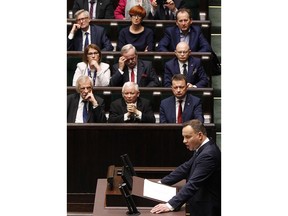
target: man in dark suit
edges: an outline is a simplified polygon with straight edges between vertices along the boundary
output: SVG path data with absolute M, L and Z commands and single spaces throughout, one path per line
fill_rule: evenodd
M 202 67 L 201 59 L 199 58 L 195 58 L 190 55 L 191 51 L 188 44 L 185 42 L 179 42 L 176 47 L 175 53 L 176 57 L 173 58 L 165 63 L 164 72 L 164 82 L 163 86 L 167 87 L 171 87 L 172 82 L 171 82 L 173 75 L 178 74 L 184 74 L 186 77 L 188 83 L 188 87 L 201 88 L 203 88 L 208 87 L 209 81 L 203 66 Z
M 190 211 L 191 216 L 221 216 L 221 152 L 217 145 L 207 137 L 207 133 L 205 128 L 199 120 L 192 120 L 184 123 L 182 128 L 183 142 L 189 151 L 194 151 L 193 157 L 189 160 L 178 167 L 171 173 L 160 180 L 162 184 L 172 185 L 184 179 L 186 180 L 186 184 L 181 188 L 179 192 L 166 203 L 159 204 L 152 208 L 151 213 L 159 213 L 171 211 L 176 211 L 185 203 L 189 203 Z
M 112 68 L 112 76 L 110 80 L 110 86 L 123 86 L 124 82 L 131 81 L 137 83 L 141 87 L 157 87 L 161 85 L 159 79 L 156 74 L 152 66 L 152 62 L 138 59 L 137 51 L 135 47 L 131 44 L 125 44 L 121 49 L 121 55 L 119 59 L 118 63 L 114 64 Z
M 171 52 L 175 50 L 177 45 L 180 41 L 184 41 L 188 43 L 190 48 L 192 52 L 212 52 L 212 49 L 210 45 L 207 40 L 202 33 L 200 26 L 196 25 L 192 25 L 192 21 L 190 9 L 182 8 L 176 12 L 176 26 L 167 27 L 164 34 L 163 38 L 159 42 L 157 49 L 159 51 Z
M 93 91 L 93 83 L 90 77 L 85 75 L 81 75 L 76 82 L 76 89 L 77 93 L 68 95 L 67 98 L 67 123 L 103 123 L 107 122 L 107 118 L 106 118 L 104 109 L 105 105 L 103 99 L 93 94 L 92 89 Z
M 90 14 L 91 3 L 93 3 L 93 10 L 91 19 L 114 19 L 114 11 L 113 4 L 111 0 L 75 0 L 74 2 L 72 11 L 74 15 L 78 10 L 83 9 L 87 11 L 89 11 Z
M 134 82 L 126 82 L 122 88 L 122 98 L 117 99 L 110 104 L 109 118 L 108 121 L 110 123 L 122 123 L 126 122 L 133 123 L 155 123 L 155 118 L 154 113 L 150 104 L 149 100 L 139 97 L 140 94 L 138 85 Z
M 89 12 L 82 9 L 82 10 L 77 11 L 75 15 L 76 21 L 76 23 L 74 23 L 72 28 L 68 36 L 67 45 L 67 50 L 70 51 L 83 51 L 86 46 L 90 44 L 95 44 L 100 47 L 101 51 L 112 51 L 114 48 L 111 43 L 111 42 L 107 36 L 104 28 L 100 26 L 93 25 L 89 25 L 90 21 L 90 17 Z
M 172 88 L 173 96 L 163 99 L 160 104 L 160 123 L 180 123 L 185 122 L 192 119 L 198 119 L 202 122 L 204 122 L 204 119 L 202 111 L 202 104 L 200 98 L 187 93 L 188 87 L 186 77 L 182 74 L 175 74 L 172 79 Z

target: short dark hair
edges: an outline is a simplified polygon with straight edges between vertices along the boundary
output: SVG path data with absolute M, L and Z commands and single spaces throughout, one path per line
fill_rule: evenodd
M 181 74 L 176 74 L 174 75 L 173 76 L 171 82 L 175 81 L 173 80 L 177 81 L 184 80 L 187 85 L 187 79 L 185 75 Z
M 97 51 L 99 54 L 99 63 L 98 61 L 99 65 L 102 59 L 102 55 L 100 47 L 99 47 L 95 44 L 90 44 L 85 47 L 82 60 L 84 61 L 82 62 L 88 63 L 87 57 L 89 49 L 91 48 L 97 50 Z
M 203 135 L 207 136 L 207 132 L 205 126 L 204 128 L 204 124 L 199 120 L 197 119 L 194 119 L 184 122 L 182 126 L 183 126 L 183 128 L 187 126 L 191 126 L 195 133 L 199 133 L 200 131 Z
M 190 19 L 192 20 L 192 13 L 190 9 L 186 8 L 180 8 L 176 13 L 176 21 L 178 18 L 178 14 L 180 13 L 184 13 L 184 12 L 188 13 Z

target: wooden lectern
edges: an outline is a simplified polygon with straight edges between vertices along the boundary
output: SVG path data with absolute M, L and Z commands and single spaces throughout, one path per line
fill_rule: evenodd
M 125 201 L 121 194 L 121 193 L 118 187 L 114 187 L 112 191 L 107 183 L 107 179 L 98 179 L 97 184 L 95 199 L 94 203 L 93 216 L 126 216 L 127 209 Z M 132 192 L 133 198 L 138 209 L 140 213 L 140 216 L 155 216 L 155 214 L 150 213 L 151 208 L 160 202 L 149 198 L 143 196 L 143 184 L 141 183 L 144 179 L 137 177 L 133 177 L 133 187 Z M 179 211 L 175 212 L 171 212 L 165 213 L 165 216 L 185 216 L 186 214 L 184 205 Z M 115 178 L 115 185 L 122 182 L 122 180 L 118 178 Z

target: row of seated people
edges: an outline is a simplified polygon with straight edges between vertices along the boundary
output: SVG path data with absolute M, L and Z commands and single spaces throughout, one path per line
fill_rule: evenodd
M 67 28 L 68 38 L 67 49 L 71 51 L 84 51 L 86 36 L 88 41 L 96 44 L 100 47 L 102 51 L 110 51 L 114 50 L 119 51 L 124 44 L 131 43 L 136 47 L 138 51 L 174 51 L 176 44 L 181 41 L 184 40 L 189 43 L 190 47 L 193 52 L 211 52 L 212 50 L 210 43 L 211 39 L 210 26 L 208 21 L 193 21 L 191 13 L 189 10 L 184 8 L 177 11 L 177 20 L 166 22 L 161 21 L 161 23 L 153 21 L 149 22 L 148 21 L 144 22 L 143 17 L 145 14 L 145 9 L 138 5 L 139 6 L 132 7 L 129 13 L 131 14 L 131 21 L 109 21 L 97 20 L 91 21 L 89 12 L 84 10 L 77 11 L 75 15 L 74 23 L 68 22 Z M 112 45 L 111 40 L 115 43 L 116 47 Z
M 140 5 L 144 7 L 147 12 L 147 19 L 160 20 L 166 20 L 175 19 L 175 12 L 182 7 L 188 8 L 194 13 L 193 19 L 200 20 L 200 14 L 204 14 L 208 19 L 208 0 L 151 0 L 95 0 L 67 0 L 67 9 L 73 13 L 72 15 L 76 13 L 78 10 L 83 9 L 87 10 L 91 14 L 91 18 L 98 19 L 130 19 L 126 12 L 132 7 L 136 5 Z M 68 15 L 69 18 L 69 12 Z
M 181 123 L 191 119 L 198 119 L 205 123 L 209 123 L 213 122 L 213 89 L 200 89 L 198 92 L 189 90 L 186 78 L 183 74 L 177 74 L 173 76 L 171 88 L 162 89 L 158 93 L 154 89 L 146 91 L 143 87 L 140 94 L 139 86 L 134 82 L 129 81 L 124 83 L 123 87 L 114 89 L 106 87 L 102 88 L 103 92 L 101 96 L 99 87 L 93 87 L 93 81 L 89 76 L 81 75 L 76 82 L 76 88 L 68 88 L 67 105 L 67 123 L 104 123 L 108 121 L 108 123 L 123 123 L 130 122 L 153 123 L 157 122 L 164 123 Z M 75 89 L 78 93 L 72 93 Z M 194 93 L 199 93 L 196 97 Z M 110 89 L 113 91 L 111 95 Z
M 219 74 L 218 70 L 219 61 L 216 55 L 213 51 L 209 43 L 203 35 L 200 27 L 192 26 L 192 22 L 190 12 L 186 9 L 180 9 L 177 13 L 177 17 L 179 17 L 179 23 L 172 27 L 167 28 L 163 37 L 158 44 L 158 52 L 174 52 L 178 43 L 181 41 L 186 42 L 189 46 L 190 50 L 194 52 L 211 52 L 211 60 L 212 70 L 214 74 Z M 89 16 L 88 11 L 78 11 L 77 16 L 82 18 L 76 18 L 80 22 L 73 25 L 72 30 L 70 31 L 67 42 L 67 48 L 71 51 L 83 51 L 87 45 L 92 43 L 97 45 L 103 51 L 112 51 L 114 48 L 107 36 L 103 27 L 93 25 L 89 25 Z M 131 17 L 136 17 L 134 24 L 123 29 L 124 31 L 121 37 L 122 39 L 117 41 L 118 47 L 120 49 L 127 44 L 131 44 L 136 47 L 137 51 L 141 52 L 146 51 L 153 51 L 153 30 L 141 26 L 141 19 L 138 10 L 135 9 L 134 15 Z M 136 34 L 129 34 L 129 33 L 133 26 L 140 31 Z
M 130 44 L 123 46 L 121 52 L 116 53 L 112 52 L 106 52 L 104 56 L 97 45 L 93 44 L 88 45 L 83 52 L 68 53 L 67 64 L 67 86 L 75 86 L 77 78 L 81 75 L 89 75 L 93 80 L 94 86 L 118 86 L 122 87 L 125 82 L 131 80 L 131 73 L 133 72 L 137 83 L 141 87 L 171 87 L 171 79 L 174 74 L 181 73 L 186 75 L 190 87 L 206 88 L 211 86 L 211 68 L 210 53 L 192 53 L 187 43 L 181 41 L 177 46 L 175 52 L 165 53 L 158 53 L 161 55 L 157 55 L 153 52 L 142 52 L 139 54 L 134 46 Z

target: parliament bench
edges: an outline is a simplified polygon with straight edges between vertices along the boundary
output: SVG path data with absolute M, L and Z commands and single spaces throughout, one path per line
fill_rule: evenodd
M 166 87 L 140 87 L 140 96 L 149 100 L 151 104 L 156 118 L 156 122 L 160 121 L 159 120 L 159 109 L 161 101 L 162 100 L 172 95 L 173 95 L 171 88 Z M 188 93 L 200 98 L 202 103 L 202 109 L 204 117 L 205 123 L 212 123 L 214 120 L 214 111 L 213 88 L 189 88 Z M 122 97 L 122 87 L 93 87 L 93 92 L 97 95 L 104 99 L 105 103 L 105 111 L 108 116 L 111 102 L 121 97 Z M 76 88 L 71 86 L 67 88 L 67 94 L 71 94 L 76 92 Z
M 139 59 L 151 61 L 154 69 L 161 82 L 161 85 L 163 85 L 164 67 L 165 62 L 175 57 L 175 52 L 137 52 Z M 83 51 L 67 51 L 67 84 L 68 86 L 72 85 L 73 77 L 78 63 L 82 61 Z M 209 84 L 208 88 L 212 86 L 211 80 L 212 80 L 211 54 L 211 52 L 192 52 L 191 55 L 196 58 L 200 58 L 206 73 L 209 80 Z M 111 52 L 107 51 L 102 51 L 102 62 L 108 63 L 110 66 L 111 74 L 112 76 L 112 68 L 113 64 L 117 63 L 120 56 L 120 52 L 112 51 Z

